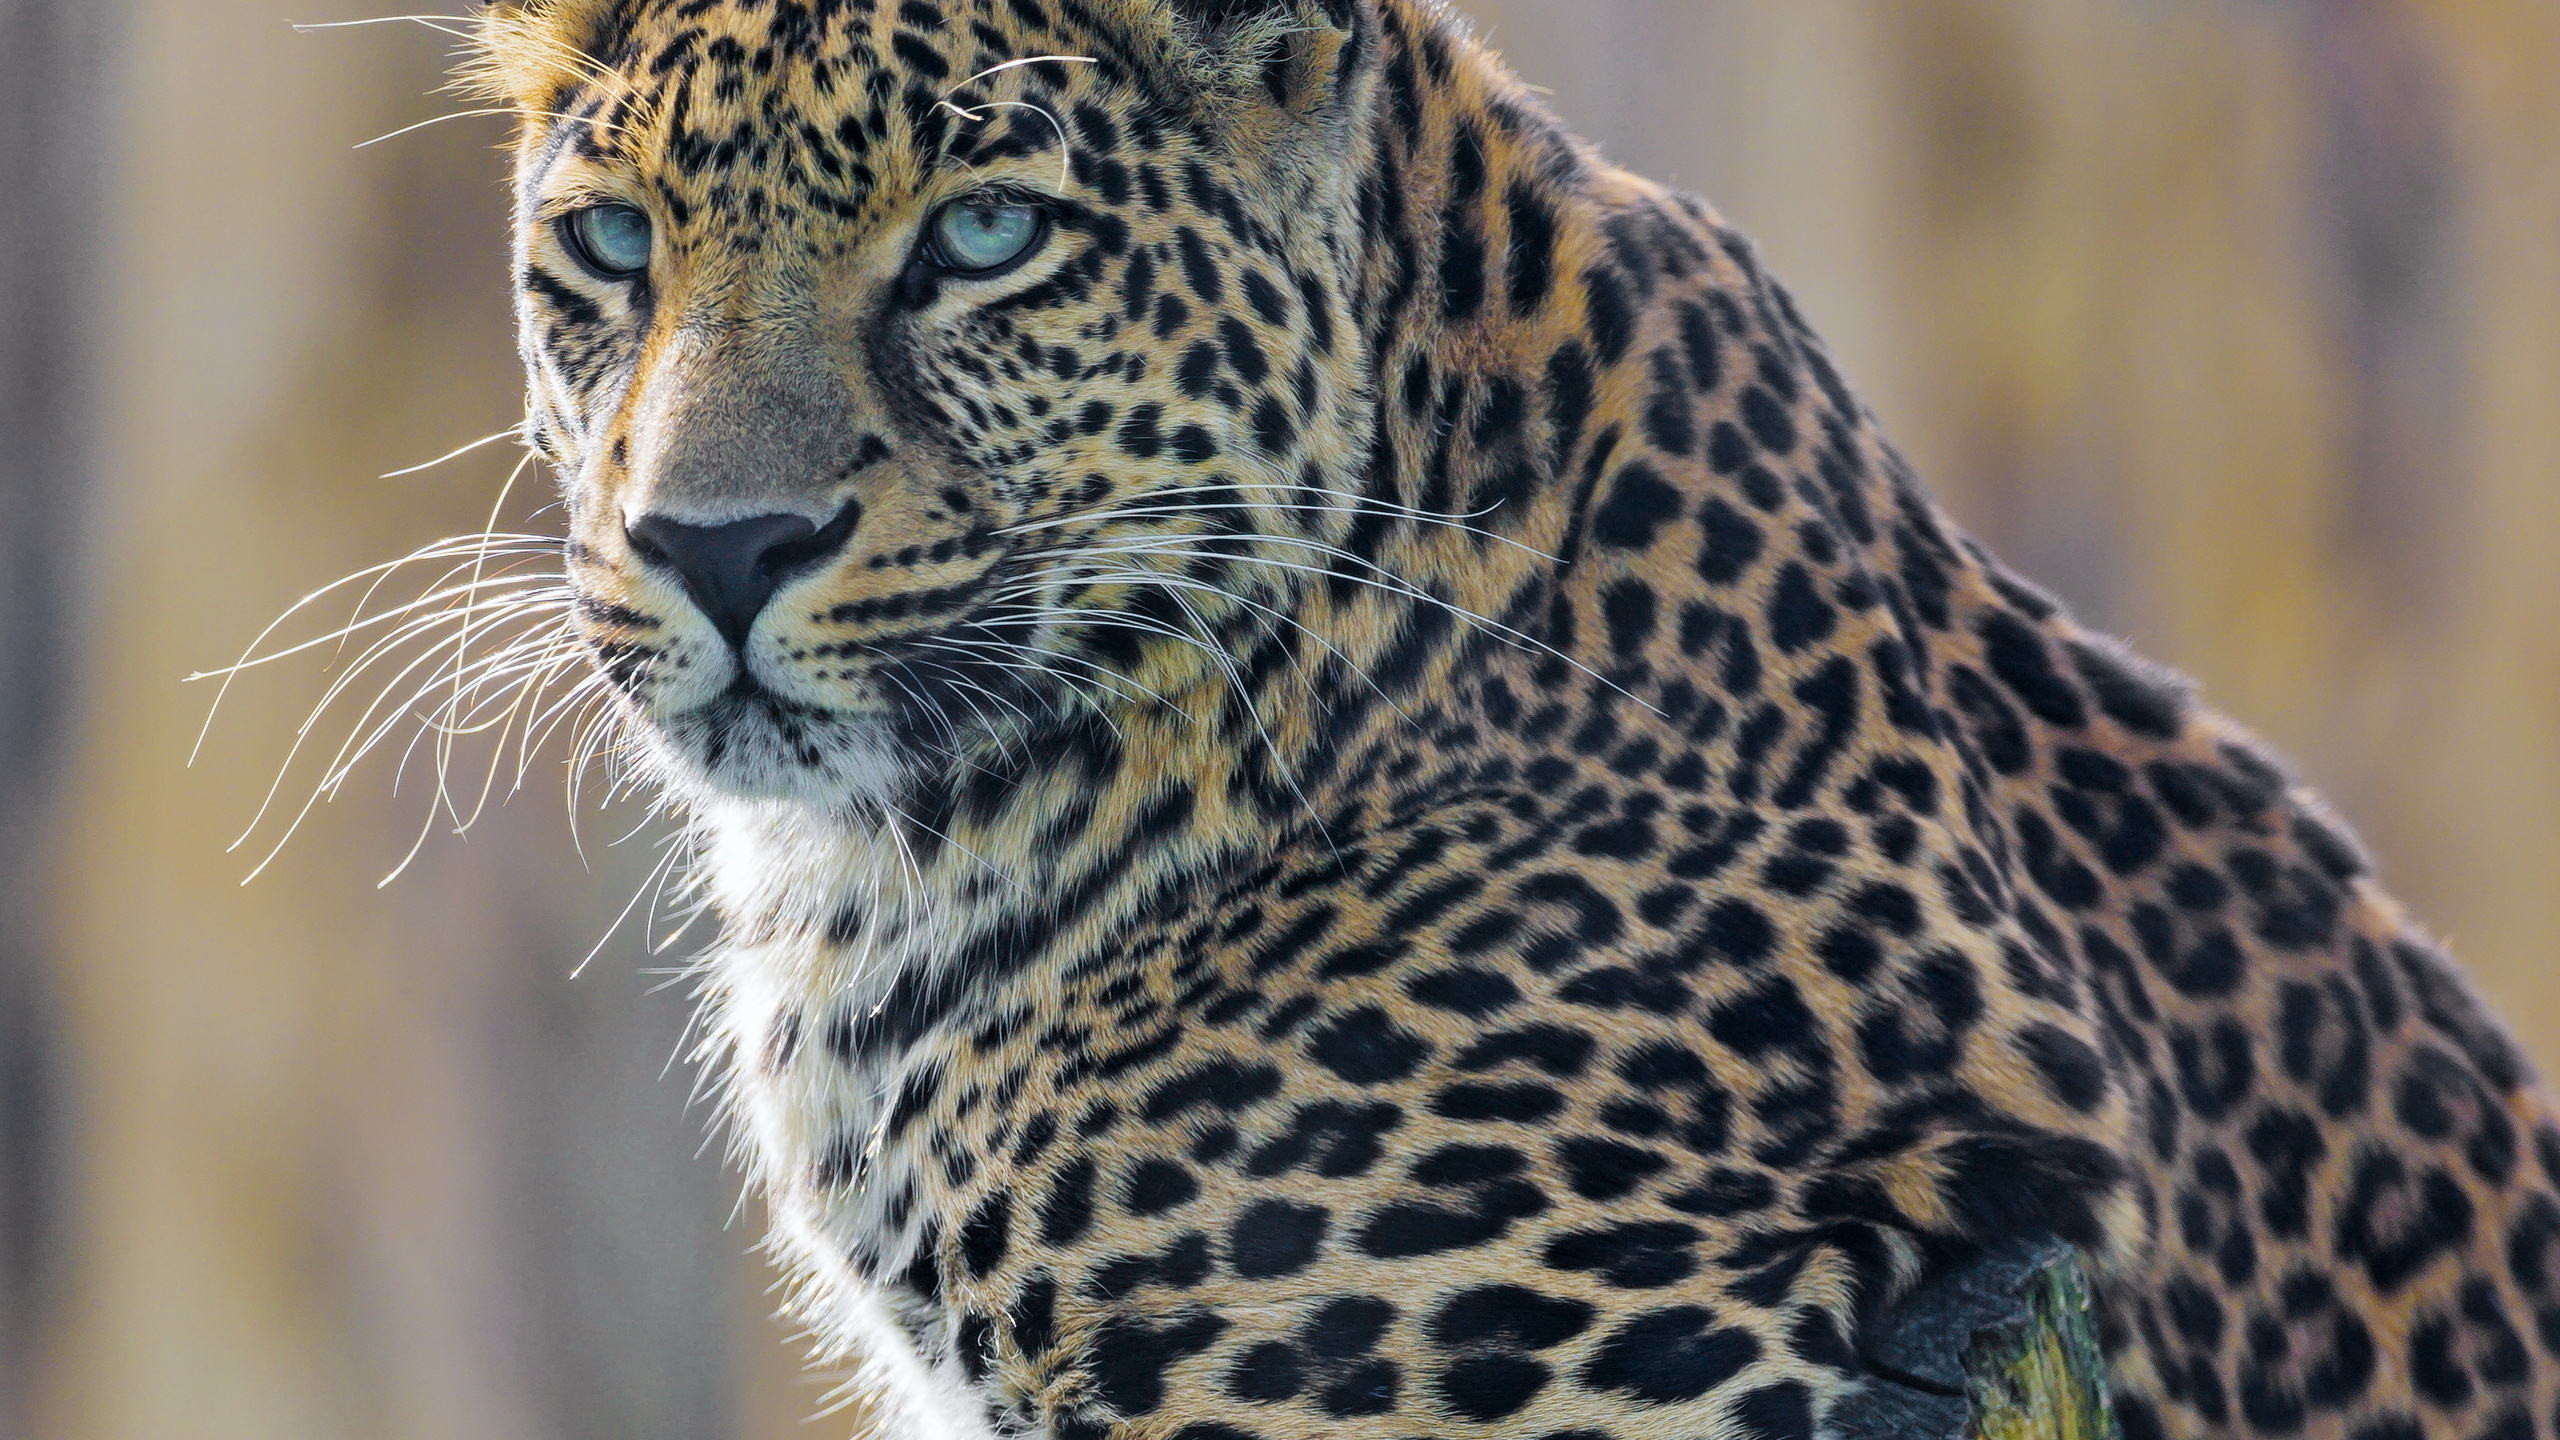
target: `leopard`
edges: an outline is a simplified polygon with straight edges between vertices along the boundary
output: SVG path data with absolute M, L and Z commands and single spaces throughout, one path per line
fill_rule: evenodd
M 2296 773 L 2177 677 L 2082 624 L 1943 513 L 1748 242 L 1704 202 L 1611 165 L 1439 0 L 495 0 L 475 13 L 466 80 L 513 117 L 513 271 L 531 448 L 558 477 L 570 634 L 614 705 L 618 756 L 685 824 L 720 936 L 699 962 L 708 1060 L 790 1300 L 821 1362 L 849 1368 L 873 1433 L 917 1440 L 1762 1440 L 1963 1434 L 1968 1416 L 1945 1295 L 2058 1255 L 2087 1275 L 2113 1425 L 2125 1439 L 2535 1440 L 2560 1428 L 2560 1127 L 2523 1052 Z

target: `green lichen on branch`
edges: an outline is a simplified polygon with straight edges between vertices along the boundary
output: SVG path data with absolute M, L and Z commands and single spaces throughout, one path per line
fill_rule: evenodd
M 2120 1440 L 2109 1400 L 2104 1363 L 2098 1347 L 2088 1290 L 2076 1259 L 2066 1254 L 2035 1273 L 2028 1286 L 2029 1317 L 2023 1321 L 1979 1332 L 1967 1348 L 1964 1365 L 1975 1440 Z

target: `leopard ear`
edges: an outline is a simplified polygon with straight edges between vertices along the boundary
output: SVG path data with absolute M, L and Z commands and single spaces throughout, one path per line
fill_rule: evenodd
M 488 0 L 475 19 L 475 32 L 467 55 L 456 75 L 460 86 L 479 97 L 528 112 L 556 110 L 560 96 L 578 84 L 603 78 L 607 38 L 622 21 L 623 0 Z
M 1171 0 L 1179 63 L 1186 76 L 1204 93 L 1236 98 L 1259 95 L 1289 111 L 1311 116 L 1341 94 L 1358 62 L 1363 13 L 1371 0 Z

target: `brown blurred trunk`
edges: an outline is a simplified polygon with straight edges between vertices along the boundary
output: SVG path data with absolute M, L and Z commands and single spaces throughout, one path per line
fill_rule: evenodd
M 99 151 L 94 77 L 100 54 L 101 11 L 81 0 L 0 0 L 0 193 L 0 393 L 0 621 L 0 1435 L 27 1434 L 34 1353 L 54 1286 L 63 1200 L 63 1069 L 56 1045 L 59 1029 L 30 879 L 40 826 L 53 798 L 72 603 L 72 517 L 87 488 L 86 401 L 89 357 L 80 312 L 90 293 Z

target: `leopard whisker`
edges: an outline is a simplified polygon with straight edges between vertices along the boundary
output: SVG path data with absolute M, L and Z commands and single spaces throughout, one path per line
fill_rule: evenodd
M 352 149 L 364 149 L 427 128 L 452 121 L 493 116 L 508 116 L 533 115 L 566 122 L 585 123 L 605 131 L 619 128 L 591 118 L 550 112 L 526 111 L 517 106 L 505 105 L 446 113 L 404 126 L 355 145 Z
M 989 636 L 985 639 L 960 642 L 973 646 L 987 646 L 1041 659 L 1050 659 L 1082 665 L 1098 675 L 1105 675 L 1132 686 L 1148 699 L 1165 708 L 1179 713 L 1179 707 L 1160 693 L 1089 658 L 1061 651 L 1046 651 L 1034 647 Z M 1055 674 L 1039 666 L 1025 667 L 1049 674 Z M 983 628 L 982 622 L 971 621 L 972 628 Z M 1114 691 L 1115 698 L 1127 698 Z M 1071 677 L 1059 676 L 1062 680 Z
M 263 825 L 297 759 L 321 719 L 360 676 L 409 642 L 455 621 L 450 611 L 414 619 L 390 636 L 380 638 L 329 686 L 299 728 L 255 816 L 227 849 L 235 850 Z M 401 705 L 402 712 L 415 703 L 417 697 L 439 682 L 447 649 L 440 642 L 398 671 L 356 721 L 357 733 L 373 723 L 373 718 L 403 681 L 431 662 L 439 667 Z M 347 757 L 344 745 L 276 848 L 243 883 L 255 878 L 290 839 L 312 805 L 333 792 L 344 777 L 339 762 Z
M 1391 572 L 1346 551 L 1336 555 L 1388 577 L 1384 580 L 1248 553 L 1187 551 L 1176 547 L 1187 542 L 1170 538 L 1162 542 L 1130 541 L 1095 550 L 1096 554 L 1149 555 L 1261 565 L 1372 588 L 1435 607 L 1474 624 L 1519 649 L 1557 659 L 1648 712 L 1660 713 L 1651 703 L 1563 651 L 1528 634 L 1421 589 Z M 1328 553 L 1331 549 L 1318 543 L 1268 536 L 1220 536 L 1244 541 L 1297 546 Z
M 1042 63 L 1059 63 L 1092 65 L 1100 63 L 1096 57 L 1055 54 L 1046 54 L 1016 58 L 986 68 L 958 82 L 944 92 L 944 99 L 973 84 L 997 74 Z
M 1256 613 L 1292 627 L 1312 640 L 1370 686 L 1389 707 L 1408 722 L 1412 718 L 1362 669 L 1329 640 L 1294 617 L 1275 607 L 1185 576 L 1169 575 L 1152 570 L 1132 569 L 1102 574 L 1097 578 L 1099 583 L 1155 586 L 1177 593 L 1205 593 L 1244 607 Z
M 1037 657 L 1048 654 L 1031 647 L 996 641 L 962 643 L 972 648 L 967 651 L 979 663 L 997 666 L 1050 684 L 1032 686 L 1033 693 L 1041 695 L 1048 703 L 1051 712 L 1062 724 L 1069 716 L 1064 696 L 1072 696 L 1085 706 L 1086 712 L 1100 719 L 1125 743 L 1126 733 L 1109 711 L 1081 688 L 1077 678 L 1042 665 L 988 658 L 985 650 L 1008 650 Z M 1104 668 L 1082 657 L 1059 655 L 1059 659 L 1076 660 L 1099 672 Z M 1129 698 L 1115 690 L 1110 692 L 1113 698 L 1125 701 Z M 935 648 L 960 649 L 964 647 L 946 645 Z
M 992 719 L 969 697 L 974 692 L 1010 711 L 1027 727 L 1034 723 L 1028 714 L 987 687 L 976 682 L 955 665 L 925 659 L 910 659 L 902 663 L 927 665 L 952 677 L 955 689 L 990 733 L 996 729 Z
M 977 110 L 966 108 L 945 98 L 936 102 L 938 109 L 948 111 L 973 124 L 983 123 L 985 116 L 979 111 L 1012 108 L 1029 110 L 1040 115 L 1050 123 L 1056 133 L 1061 149 L 1061 176 L 1059 187 L 1062 193 L 1072 189 L 1072 146 L 1063 123 L 1049 107 L 1027 101 L 1011 100 L 992 100 L 980 102 Z
M 1018 534 L 1079 524 L 1097 524 L 1122 519 L 1162 518 L 1224 510 L 1254 511 L 1264 509 L 1349 516 L 1370 513 L 1454 529 L 1561 565 L 1561 557 L 1464 521 L 1496 512 L 1498 505 L 1472 512 L 1443 513 L 1306 485 L 1259 481 L 1235 481 L 1226 483 L 1154 491 L 1140 498 L 1149 502 L 1166 501 L 1187 493 L 1216 495 L 1239 491 L 1270 491 L 1321 496 L 1329 503 L 1287 502 L 1204 504 L 1150 504 L 1045 517 L 1001 529 L 998 534 Z
M 447 14 L 398 14 L 335 22 L 289 22 L 289 28 L 298 33 L 309 33 L 399 23 L 411 23 L 460 39 L 469 40 L 475 38 L 475 32 L 450 26 L 470 23 L 466 18 Z
M 665 854 L 655 863 L 634 894 L 587 953 L 570 971 L 569 979 L 578 979 L 622 928 L 643 898 L 650 895 L 666 872 L 677 864 L 685 853 L 680 833 L 664 846 Z
M 1108 625 L 1158 634 L 1191 644 L 1209 658 L 1252 721 L 1261 745 L 1330 849 L 1335 846 L 1331 835 L 1269 728 L 1232 654 L 1170 628 L 1142 625 L 1121 614 L 1057 610 L 1053 607 L 1042 608 L 1062 619 L 1090 625 Z M 1183 596 L 1176 599 L 1195 623 L 1207 628 L 1207 623 Z M 1365 671 L 1335 652 L 1347 668 L 1375 687 Z M 1294 618 L 1266 611 L 1270 619 L 1294 625 Z M 1199 723 L 1178 707 L 1174 710 L 1188 723 Z M 1147 571 L 1144 584 L 1166 578 Z M 1380 691 L 1381 698 L 1394 708 L 1394 700 Z M 1235 599 L 1226 592 L 1210 591 L 1224 598 Z M 1303 667 L 1298 667 L 1301 678 L 1305 682 Z M 1317 635 L 1319 645 L 1327 643 Z M 1117 583 L 1108 579 L 1098 583 Z
M 232 666 L 192 673 L 184 678 L 191 681 L 220 677 L 223 682 L 210 706 L 189 758 L 193 764 L 227 694 L 230 682 L 239 672 L 267 662 L 257 657 L 268 639 L 302 611 L 345 587 L 361 582 L 370 582 L 358 609 L 359 617 L 370 596 L 395 572 L 422 559 L 438 559 L 462 552 L 445 548 L 471 543 L 459 537 L 441 540 L 401 558 L 362 569 L 302 597 L 265 626 Z M 357 627 L 352 626 L 333 631 L 328 635 L 286 653 L 297 653 L 343 637 Z M 390 613 L 397 615 L 429 602 L 421 600 Z M 540 537 L 504 536 L 496 538 L 540 542 Z M 557 542 L 549 542 L 556 554 Z
M 385 473 L 377 478 L 386 480 L 405 477 L 432 469 L 504 439 L 522 436 L 524 423 L 520 421 L 506 429 L 470 442 L 430 461 Z

